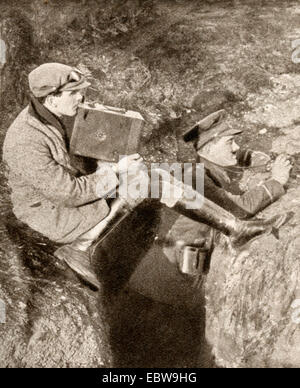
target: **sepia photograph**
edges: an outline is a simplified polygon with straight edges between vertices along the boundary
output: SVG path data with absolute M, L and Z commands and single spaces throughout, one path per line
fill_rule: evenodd
M 0 0 L 0 368 L 102 368 L 100 383 L 200 383 L 200 369 L 300 368 L 300 95 L 300 3 L 295 0 Z

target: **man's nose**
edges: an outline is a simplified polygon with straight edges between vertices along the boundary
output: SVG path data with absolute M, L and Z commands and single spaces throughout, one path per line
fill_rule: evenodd
M 240 148 L 236 142 L 234 141 L 233 140 L 232 146 L 232 150 L 233 152 L 237 152 Z
M 77 94 L 76 98 L 78 102 L 83 102 L 84 101 L 84 97 L 81 93 L 77 93 Z

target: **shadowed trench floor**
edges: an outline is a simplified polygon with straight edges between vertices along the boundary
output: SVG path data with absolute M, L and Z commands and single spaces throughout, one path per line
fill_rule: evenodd
M 169 367 L 173 368 L 186 367 L 213 367 L 213 362 L 209 353 L 209 349 L 202 339 L 204 322 L 199 316 L 190 312 L 183 308 L 175 307 L 169 305 L 154 301 L 139 294 L 128 291 L 123 292 L 118 302 L 114 315 L 118 317 L 112 324 L 112 338 L 111 338 L 113 349 L 116 358 L 116 364 L 120 367 Z
M 140 236 L 144 236 L 145 229 L 149 234 L 150 228 L 146 226 L 139 227 L 136 235 L 127 234 L 123 242 L 119 241 L 120 246 L 114 247 L 116 252 L 121 251 L 123 255 L 117 254 L 108 245 L 111 262 L 106 269 L 109 279 L 106 286 L 108 296 L 108 310 L 111 310 L 111 341 L 116 364 L 121 367 L 214 367 L 209 347 L 205 342 L 204 336 L 205 322 L 205 309 L 203 291 L 192 286 L 192 281 L 183 277 L 179 273 L 176 267 L 168 262 L 161 248 L 150 242 L 148 249 L 138 262 L 133 264 L 132 272 L 128 264 L 136 255 L 133 244 L 128 239 L 138 240 Z M 159 224 L 153 229 L 160 235 L 164 235 L 178 216 L 172 210 L 163 210 L 159 215 Z M 116 296 L 111 299 L 109 296 L 122 284 L 122 276 L 129 281 L 120 292 L 116 292 Z M 151 223 L 146 209 L 143 217 Z M 136 225 L 134 216 L 129 225 Z M 124 243 L 127 248 L 128 254 L 124 254 Z M 108 262 L 103 255 L 101 262 Z M 117 261 L 112 260 L 113 256 L 117 257 Z M 115 245 L 117 239 L 112 239 Z M 103 273 L 105 279 L 105 270 Z

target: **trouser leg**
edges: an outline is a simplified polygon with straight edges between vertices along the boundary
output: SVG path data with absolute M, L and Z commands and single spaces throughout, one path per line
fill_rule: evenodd
M 231 236 L 233 240 L 237 245 L 241 245 L 271 229 L 275 224 L 278 228 L 285 221 L 286 215 L 275 217 L 269 220 L 248 222 L 237 220 L 233 215 L 212 202 L 204 198 L 202 195 L 191 188 L 187 188 L 181 183 L 172 178 L 165 181 L 165 178 L 154 183 L 162 189 L 159 198 L 162 203 L 178 212 L 195 221 L 209 225 L 227 235 Z M 90 230 L 83 234 L 75 241 L 72 244 L 61 247 L 55 252 L 55 256 L 60 259 L 65 261 L 77 274 L 95 289 L 99 289 L 100 285 L 96 275 L 93 270 L 90 260 L 94 250 L 88 250 L 96 239 L 95 248 L 119 225 L 121 221 L 129 215 L 136 206 L 143 202 L 143 198 L 139 197 L 135 198 L 129 197 L 115 199 L 112 203 L 110 212 L 107 217 Z M 188 198 L 184 195 L 188 193 Z
M 275 224 L 279 225 L 284 222 L 285 215 L 262 221 L 241 221 L 224 209 L 206 198 L 191 187 L 184 184 L 168 174 L 164 171 L 160 174 L 156 174 L 156 180 L 151 182 L 151 191 L 149 186 L 148 193 L 157 192 L 161 203 L 171 208 L 175 211 L 195 221 L 206 224 L 220 231 L 226 235 L 231 236 L 237 244 L 243 244 L 255 237 L 267 231 Z M 119 223 L 131 213 L 131 211 L 143 201 L 142 197 L 132 198 L 130 190 L 126 190 L 127 197 L 115 199 L 112 203 L 110 212 L 108 216 L 98 224 L 74 242 L 74 246 L 82 250 L 87 250 L 97 239 L 97 244 L 104 240 L 115 228 Z M 150 183 L 148 175 L 143 178 L 138 177 L 142 184 Z M 135 176 L 131 181 L 127 181 L 128 187 L 136 181 Z
M 71 244 L 75 249 L 79 249 L 83 251 L 87 251 L 96 240 L 98 240 L 101 234 L 101 241 L 111 232 L 112 232 L 118 224 L 132 212 L 133 208 L 129 206 L 127 202 L 124 199 L 116 198 L 111 203 L 110 211 L 108 215 L 91 229 L 79 237 Z

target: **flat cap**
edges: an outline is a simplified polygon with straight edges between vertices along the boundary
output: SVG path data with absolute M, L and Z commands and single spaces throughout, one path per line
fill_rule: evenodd
M 186 131 L 183 135 L 183 140 L 186 142 L 193 142 L 196 149 L 198 150 L 210 141 L 217 137 L 224 136 L 232 136 L 243 132 L 241 129 L 232 129 L 225 123 L 224 119 L 226 115 L 226 110 L 219 110 L 209 115 L 195 124 L 193 127 Z
M 29 87 L 31 91 L 35 97 L 43 97 L 47 95 L 56 91 L 70 91 L 82 89 L 91 85 L 86 79 L 83 73 L 77 69 L 63 64 L 57 63 L 47 63 L 39 66 L 30 73 L 28 77 L 29 81 Z

